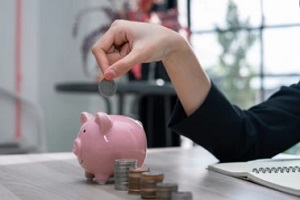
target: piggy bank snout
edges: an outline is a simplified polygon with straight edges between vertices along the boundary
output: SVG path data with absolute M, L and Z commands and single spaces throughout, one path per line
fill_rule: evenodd
M 72 150 L 75 155 L 79 157 L 81 156 L 81 142 L 79 138 L 75 139 L 74 141 Z

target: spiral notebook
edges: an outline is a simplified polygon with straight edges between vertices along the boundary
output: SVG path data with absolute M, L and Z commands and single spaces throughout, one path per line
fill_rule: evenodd
M 293 195 L 300 196 L 300 159 L 289 158 L 291 159 L 276 159 L 260 160 L 245 162 L 223 163 L 219 163 L 207 166 L 207 170 L 218 172 L 230 176 L 250 181 L 279 191 L 288 193 Z

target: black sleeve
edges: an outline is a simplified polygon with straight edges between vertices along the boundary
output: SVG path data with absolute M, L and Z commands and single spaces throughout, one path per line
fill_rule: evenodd
M 277 154 L 287 149 L 300 141 L 300 82 L 287 87 L 283 87 L 266 101 L 255 106 L 247 110 L 243 110 L 236 106 L 231 104 L 213 83 L 205 102 L 193 114 L 187 117 L 179 101 L 177 103 L 175 107 L 168 126 L 175 132 L 189 138 L 209 151 L 218 158 L 221 162 L 238 161 L 244 161 L 262 158 L 268 158 Z

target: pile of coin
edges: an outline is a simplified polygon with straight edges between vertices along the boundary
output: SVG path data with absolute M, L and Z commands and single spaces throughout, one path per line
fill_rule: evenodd
M 157 183 L 156 186 L 156 196 L 157 200 L 171 200 L 172 191 L 173 192 L 177 192 L 178 190 L 178 185 L 176 183 L 166 182 L 160 182 L 162 183 Z
M 187 191 L 179 191 L 181 192 L 175 191 L 177 192 L 172 192 L 171 197 L 172 200 L 191 200 L 193 199 L 192 194 L 191 192 Z
M 136 168 L 137 166 L 137 160 L 135 159 L 116 159 L 114 165 L 114 179 L 115 189 L 118 190 L 128 190 L 128 179 L 129 169 L 132 168 Z
M 128 179 L 129 183 L 128 184 L 128 193 L 131 194 L 140 194 L 141 187 L 140 184 L 141 174 L 144 172 L 148 172 L 151 170 L 148 168 L 130 168 L 129 170 Z
M 142 200 L 143 199 L 156 199 L 156 184 L 160 182 L 163 182 L 164 178 L 164 174 L 160 172 L 154 171 L 150 171 L 148 172 L 142 172 L 140 180 L 141 188 L 140 192 Z
M 178 186 L 176 183 L 168 182 L 164 182 L 164 173 L 157 171 L 150 171 L 150 168 L 137 167 L 137 159 L 117 159 L 114 163 L 114 185 L 116 190 L 120 190 L 127 191 L 129 194 L 140 195 L 141 199 L 171 200 L 192 200 L 192 193 L 188 191 L 178 191 Z

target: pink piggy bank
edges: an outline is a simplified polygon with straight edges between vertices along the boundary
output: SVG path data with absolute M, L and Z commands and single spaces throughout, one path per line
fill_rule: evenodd
M 82 124 L 78 135 L 73 144 L 73 152 L 77 157 L 80 164 L 85 169 L 85 175 L 88 180 L 92 180 L 95 178 L 96 181 L 102 184 L 106 183 L 110 177 L 114 176 L 114 161 L 117 159 L 128 158 L 137 160 L 137 167 L 142 167 L 146 157 L 147 143 L 146 135 L 140 121 L 131 118 L 123 115 L 109 115 L 103 112 L 98 112 L 95 116 L 86 112 L 82 112 L 80 118 Z

